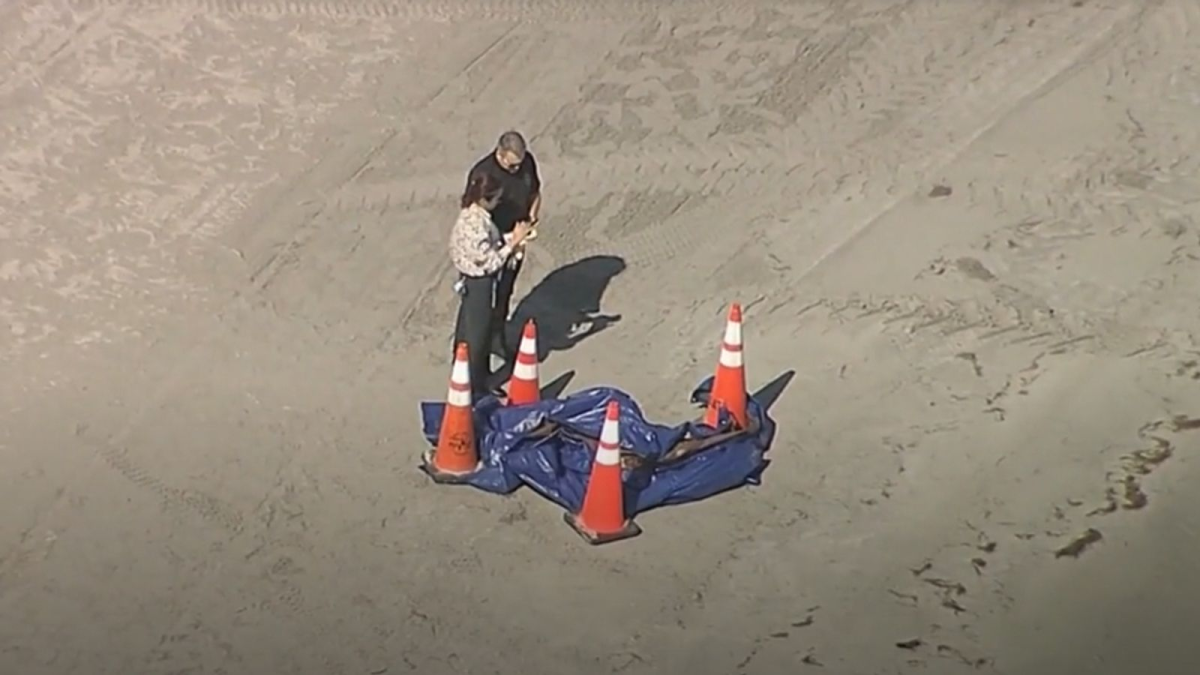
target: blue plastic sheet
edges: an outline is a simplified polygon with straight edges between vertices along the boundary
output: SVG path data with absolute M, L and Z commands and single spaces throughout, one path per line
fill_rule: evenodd
M 563 397 L 520 406 L 504 406 L 490 395 L 476 402 L 473 409 L 482 468 L 463 482 L 496 494 L 508 494 L 524 484 L 573 513 L 582 505 L 596 440 L 599 436 L 609 400 L 619 401 L 621 450 L 640 459 L 622 471 L 627 516 L 662 506 L 695 501 L 747 484 L 757 485 L 767 462 L 764 456 L 775 435 L 775 423 L 760 404 L 748 394 L 749 430 L 733 434 L 728 415 L 724 413 L 716 428 L 692 421 L 671 427 L 648 421 L 639 406 L 626 392 L 610 387 L 594 387 Z M 431 445 L 437 444 L 445 403 L 423 401 L 420 405 L 424 434 Z M 679 442 L 710 438 L 712 444 L 678 458 L 667 455 Z M 692 392 L 691 403 L 706 405 L 713 380 L 709 377 Z M 716 433 L 728 437 L 712 440 Z

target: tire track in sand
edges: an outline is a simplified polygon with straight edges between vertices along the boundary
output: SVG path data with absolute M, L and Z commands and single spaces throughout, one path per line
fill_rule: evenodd
M 455 212 L 453 203 L 460 191 L 469 164 L 428 175 L 405 160 L 414 156 L 438 156 L 462 153 L 461 141 L 430 141 L 441 136 L 441 128 L 460 122 L 468 127 L 511 98 L 512 87 L 524 80 L 548 80 L 567 87 L 586 79 L 590 61 L 571 67 L 554 65 L 586 39 L 591 47 L 603 49 L 609 40 L 586 38 L 580 29 L 549 37 L 532 27 L 516 26 L 485 56 L 472 66 L 468 79 L 481 85 L 460 93 L 470 100 L 464 104 L 449 95 L 431 102 L 426 113 L 406 120 L 407 125 L 419 130 L 404 149 L 382 154 L 365 164 L 358 178 L 333 191 L 316 217 L 299 232 L 292 247 L 260 288 L 273 304 L 288 313 L 332 328 L 331 339 L 359 340 L 362 350 L 384 348 L 395 334 L 402 333 L 408 341 L 422 333 L 429 320 L 427 310 L 447 279 L 451 268 L 444 253 L 445 235 Z M 535 129 L 555 113 L 553 107 L 527 113 L 524 121 Z M 564 185 L 552 170 L 542 176 L 552 191 Z M 413 289 L 396 298 L 395 288 Z M 594 162 L 587 171 L 604 170 Z M 437 159 L 436 167 L 444 167 L 446 162 Z
M 832 246 L 808 265 L 785 275 L 777 284 L 795 284 L 833 256 L 913 191 L 925 175 L 949 164 L 979 136 L 1077 67 L 1108 47 L 1113 36 L 1127 30 L 1139 15 L 1134 8 L 1116 12 L 1098 11 L 1083 21 L 1086 30 L 1078 32 L 1074 22 L 1059 22 L 1056 42 L 1041 34 L 1026 44 L 1011 44 L 1002 49 L 991 45 L 977 45 L 970 54 L 956 53 L 942 64 L 953 71 L 926 75 L 927 81 L 945 78 L 944 91 L 915 113 L 895 122 L 916 127 L 890 138 L 877 127 L 871 131 L 871 147 L 859 146 L 848 160 L 846 169 L 830 169 L 844 175 L 859 172 L 864 185 L 860 190 L 858 180 L 841 187 L 828 177 L 825 184 L 835 183 L 827 198 L 831 205 L 843 200 L 865 199 L 866 219 L 846 217 L 856 209 L 833 209 L 829 230 L 837 233 Z M 846 138 L 846 129 L 863 139 L 861 118 L 832 99 L 812 103 L 807 121 L 802 118 L 791 138 L 819 140 L 821 131 L 832 131 L 829 139 L 840 147 L 852 147 L 855 138 Z M 913 65 L 866 59 L 859 72 L 859 92 L 867 106 L 891 92 L 890 81 L 903 81 L 904 76 L 887 70 Z M 811 243 L 795 236 L 793 223 L 785 222 L 766 229 L 770 249 L 785 260 L 811 258 L 801 248 Z M 776 205 L 783 213 L 794 211 L 765 185 L 751 185 L 731 202 Z M 710 243 L 690 253 L 698 267 L 706 260 L 722 260 L 722 251 L 735 250 L 733 235 L 711 237 Z M 895 28 L 887 40 L 909 41 L 924 34 L 923 42 L 931 42 L 929 35 L 939 35 L 916 23 Z M 931 312 L 919 306 L 911 318 L 919 331 L 942 326 L 944 312 Z M 917 171 L 900 179 L 882 173 L 897 168 L 899 159 L 916 164 Z M 949 85 L 958 78 L 979 78 L 976 87 Z M 721 214 L 708 214 L 711 218 L 734 217 L 738 209 L 734 203 Z M 979 319 L 964 315 L 953 328 L 964 328 L 976 323 Z M 953 39 L 931 44 L 931 51 L 940 47 L 949 51 Z M 878 178 L 883 186 L 867 191 L 867 178 Z M 835 221 L 858 223 L 849 231 L 833 226 Z M 678 363 L 663 363 L 663 372 L 678 371 Z M 893 162 L 877 162 L 871 155 L 881 152 Z M 711 349 L 707 332 L 702 338 L 705 352 Z M 775 290 L 774 286 L 762 290 L 769 297 Z M 718 302 L 700 305 L 703 312 Z M 867 64 L 878 64 L 866 73 Z M 886 54 L 886 42 L 878 48 Z M 708 318 L 697 317 L 702 326 Z
M 919 115 L 910 116 L 903 126 L 906 138 L 888 144 L 875 133 L 858 139 L 848 139 L 840 146 L 849 150 L 846 166 L 838 169 L 841 175 L 858 177 L 844 188 L 834 190 L 830 202 L 842 204 L 825 210 L 821 221 L 843 225 L 822 230 L 847 232 L 823 243 L 789 237 L 778 228 L 766 234 L 774 240 L 775 254 L 785 259 L 809 259 L 806 249 L 815 244 L 822 252 L 800 270 L 789 275 L 788 281 L 795 284 L 828 262 L 910 196 L 935 172 L 944 168 L 991 128 L 1045 91 L 1057 85 L 1068 74 L 1110 48 L 1117 37 L 1126 32 L 1151 9 L 1125 6 L 1109 13 L 1099 9 L 1082 22 L 1062 20 L 1057 42 L 1048 43 L 1049 36 L 1034 33 L 1022 40 L 1018 35 L 1007 40 L 1003 49 L 976 44 L 982 62 L 973 65 L 966 95 L 949 87 L 940 105 L 924 108 Z M 921 33 L 910 25 L 904 39 L 917 39 Z M 888 91 L 886 86 L 876 79 L 873 91 Z M 894 178 L 886 180 L 878 175 L 881 168 Z M 846 223 L 858 223 L 846 231 Z M 860 144 L 869 138 L 872 144 Z
M 853 101 L 835 92 L 809 105 L 810 113 L 782 135 L 779 144 L 808 148 L 823 161 L 791 165 L 792 182 L 812 186 L 802 214 L 818 216 L 797 231 L 795 193 L 779 190 L 777 177 L 764 172 L 765 181 L 738 179 L 738 189 L 705 215 L 736 226 L 717 230 L 703 238 L 687 236 L 691 224 L 683 220 L 665 222 L 651 231 L 611 243 L 610 248 L 622 253 L 633 248 L 651 259 L 667 260 L 686 251 L 690 263 L 703 267 L 728 258 L 729 252 L 741 249 L 746 204 L 765 214 L 795 214 L 790 218 L 766 218 L 758 234 L 776 259 L 788 261 L 788 268 L 763 290 L 796 283 L 832 259 L 916 190 L 930 174 L 945 166 L 994 125 L 1111 44 L 1114 35 L 1127 31 L 1144 12 L 1125 6 L 1119 11 L 1097 10 L 1089 14 L 1043 17 L 1037 22 L 1040 32 L 1023 37 L 1009 36 L 1003 47 L 980 41 L 962 44 L 958 35 L 969 34 L 976 17 L 966 13 L 955 20 L 967 23 L 956 31 L 936 14 L 905 16 L 905 24 L 888 24 L 886 37 L 869 41 L 872 51 L 859 58 L 851 80 L 839 88 L 858 92 Z M 868 111 L 887 108 L 895 95 L 892 84 L 919 70 L 925 83 L 923 104 L 889 124 L 887 135 Z M 896 63 L 890 44 L 929 43 L 929 54 L 916 63 Z M 667 277 L 655 281 L 657 291 L 684 293 L 685 277 Z M 997 31 L 1028 22 L 1024 15 L 1008 15 L 1008 22 L 995 22 Z M 926 24 L 929 20 L 943 27 L 934 34 Z M 948 36 L 931 42 L 930 34 Z
M 357 383 L 378 372 L 373 363 L 362 362 L 379 353 L 375 338 L 382 331 L 385 343 L 391 332 L 382 330 L 396 320 L 397 313 L 373 311 L 369 317 L 347 315 L 364 302 L 378 309 L 394 288 L 409 285 L 398 281 L 426 283 L 426 287 L 404 298 L 400 313 L 408 312 L 437 286 L 439 264 L 443 264 L 443 257 L 411 255 L 407 259 L 420 259 L 417 273 L 397 267 L 392 253 L 406 248 L 395 240 L 413 235 L 404 228 L 382 226 L 385 207 L 368 222 L 357 222 L 354 227 L 344 227 L 338 218 L 357 213 L 353 210 L 334 210 L 332 198 L 315 205 L 312 214 L 294 231 L 288 242 L 253 276 L 254 294 L 277 310 L 312 321 L 336 322 L 343 318 L 351 319 L 355 330 L 369 337 L 359 358 Z M 273 533 L 270 525 L 246 531 L 245 541 L 254 543 L 247 559 L 262 560 L 262 577 L 271 590 L 258 606 L 259 610 L 309 627 L 319 623 L 308 618 L 323 609 L 306 594 L 303 585 L 289 578 L 288 570 L 306 566 L 310 552 L 297 537 Z M 405 130 L 420 124 L 423 117 L 440 115 L 439 106 L 455 89 L 448 83 L 423 107 L 427 114 L 414 117 L 358 164 L 354 176 L 334 186 L 334 193 L 361 180 L 386 148 L 406 138 Z M 480 69 L 491 72 L 492 55 L 521 59 L 505 46 L 525 42 L 519 26 L 510 27 L 461 71 L 455 81 L 469 79 Z M 488 86 L 475 96 L 480 106 L 505 93 L 504 74 L 496 82 L 487 77 Z M 346 283 L 339 283 L 338 274 L 352 257 L 361 265 Z M 529 73 L 516 64 L 504 62 L 509 77 Z M 264 500 L 270 504 L 280 500 L 278 487 Z M 335 419 L 346 419 L 349 408 L 334 412 Z M 425 214 L 407 214 L 419 222 Z M 279 469 L 286 472 L 290 460 Z M 322 338 L 328 340 L 326 331 L 321 330 Z
M 777 171 L 788 167 L 796 183 L 810 186 L 811 211 L 826 210 L 828 226 L 810 228 L 833 239 L 822 248 L 811 236 L 797 235 L 790 219 L 764 226 L 761 233 L 776 256 L 784 260 L 810 260 L 813 247 L 827 249 L 801 272 L 788 273 L 787 284 L 804 277 L 912 193 L 928 173 L 949 162 L 979 136 L 1131 21 L 1134 13 L 1098 13 L 1078 19 L 1061 19 L 1039 33 L 1009 38 L 1002 48 L 957 37 L 972 32 L 964 26 L 956 30 L 952 22 L 975 23 L 979 18 L 968 12 L 948 19 L 920 5 L 896 22 L 880 22 L 859 42 L 868 46 L 848 72 L 830 68 L 828 76 L 844 78 L 840 87 L 818 80 L 805 84 L 826 93 L 810 99 L 797 125 L 775 132 L 776 146 L 754 152 L 730 151 L 726 159 L 713 158 L 713 151 L 681 151 L 672 157 L 606 157 L 597 163 L 631 173 L 646 185 L 665 190 L 679 189 L 700 198 L 710 191 L 722 196 L 706 217 L 736 225 L 702 237 L 688 236 L 694 225 L 688 218 L 672 218 L 607 242 L 582 241 L 576 253 L 619 253 L 634 261 L 665 262 L 686 257 L 702 266 L 739 248 L 749 204 L 757 214 L 794 212 L 794 192 L 780 196 Z M 609 178 L 586 165 L 563 167 L 561 179 L 593 181 L 615 191 L 623 186 L 617 170 Z M 898 53 L 891 45 L 928 42 L 930 51 L 917 63 L 899 63 L 884 55 Z M 912 112 L 889 120 L 884 127 L 874 111 L 896 109 L 918 89 L 920 94 Z M 796 163 L 796 148 L 810 148 L 824 163 Z M 923 84 L 896 92 L 892 84 L 909 77 Z M 1009 16 L 1008 25 L 1025 25 L 1026 19 L 998 9 L 996 17 Z M 699 176 L 688 176 L 679 171 L 680 164 L 701 169 Z M 712 188 L 723 176 L 730 188 L 727 193 Z M 818 39 L 837 42 L 843 38 L 835 32 Z M 845 221 L 862 223 L 847 234 Z M 854 100 L 844 97 L 842 90 L 856 91 Z M 947 36 L 931 42 L 929 35 Z
M 331 256 L 336 260 L 347 254 L 345 248 L 333 244 L 327 247 L 309 247 L 313 242 L 331 244 L 321 236 L 330 233 L 330 228 L 321 228 L 320 224 L 327 223 L 329 200 L 322 200 L 309 216 L 295 229 L 285 245 L 277 250 L 251 277 L 252 293 L 275 306 L 271 299 L 285 297 L 287 290 L 297 291 L 301 298 L 308 293 L 291 285 L 298 282 L 305 286 L 313 281 L 312 254 L 317 251 L 319 263 Z M 245 559 L 262 559 L 261 579 L 270 586 L 270 597 L 258 603 L 261 610 L 276 617 L 281 613 L 298 619 L 299 625 L 315 625 L 313 621 L 304 619 L 321 610 L 306 598 L 303 586 L 289 578 L 289 569 L 304 565 L 306 550 L 288 543 L 286 536 L 271 535 L 271 523 L 267 522 L 261 528 L 247 532 L 248 540 L 253 542 L 253 547 Z M 465 78 L 515 32 L 511 27 L 477 53 L 452 79 L 439 88 L 419 109 L 435 107 L 442 96 L 450 90 L 452 84 Z M 355 170 L 348 177 L 335 184 L 335 191 L 359 179 L 372 160 L 403 136 L 408 126 L 394 129 L 353 164 Z M 269 510 L 286 500 L 288 488 L 276 486 L 263 500 Z M 321 265 L 316 266 L 318 277 L 333 270 L 333 263 L 328 267 Z M 178 630 L 188 617 L 184 612 L 171 630 Z M 407 303 L 413 307 L 425 293 L 419 293 Z M 359 382 L 369 374 L 369 369 L 360 369 Z M 281 475 L 289 468 L 290 459 L 278 469 Z M 345 239 L 346 230 L 332 230 Z M 376 262 L 386 262 L 387 255 L 379 255 Z M 297 280 L 288 271 L 301 270 Z M 428 268 L 432 263 L 426 259 L 421 265 Z M 344 409 L 337 417 L 345 419 Z
M 154 385 L 124 417 L 109 436 L 94 442 L 94 460 L 82 463 L 64 482 L 67 487 L 77 485 L 93 470 L 98 462 L 122 475 L 137 487 L 155 494 L 163 505 L 172 510 L 194 513 L 207 523 L 217 525 L 235 537 L 245 534 L 246 518 L 234 508 L 208 495 L 174 488 L 134 461 L 123 446 L 126 440 L 153 415 L 154 411 L 198 369 L 207 367 L 203 359 L 209 343 L 219 339 L 220 322 L 213 322 L 198 335 L 193 327 L 179 327 L 165 335 L 142 355 L 143 362 L 171 364 Z M 367 138 L 371 145 L 364 150 L 361 144 L 349 144 L 335 157 L 325 157 L 321 167 L 301 175 L 300 181 L 318 180 L 331 178 L 337 186 L 354 179 L 364 164 L 363 157 L 379 152 L 400 130 L 395 130 L 381 140 L 376 135 Z M 282 212 L 267 213 L 266 227 L 256 227 L 253 232 L 260 239 L 272 237 L 274 229 L 295 227 L 287 216 L 292 215 L 289 209 Z M 29 548 L 37 542 L 26 542 L 7 552 L 3 559 L 8 562 L 2 572 L 7 576 L 19 572 L 18 562 L 29 558 Z M 219 316 L 254 300 L 255 291 L 252 285 L 225 299 L 216 312 Z M 63 490 L 41 513 L 39 523 L 58 516 L 68 498 L 68 490 Z M 464 77 L 472 63 L 483 54 L 474 54 L 461 70 L 417 108 L 429 105 L 454 80 Z M 269 277 L 273 257 L 258 269 Z M 262 214 L 252 211 L 246 214 L 246 220 L 255 221 Z M 180 354 L 178 337 L 186 336 L 186 347 Z M 294 195 L 300 184 L 284 189 Z M 264 281 L 258 277 L 251 277 L 251 283 Z M 122 2 L 113 6 L 126 7 Z
M 82 10 L 102 6 L 119 6 L 133 9 L 174 7 L 233 15 L 366 19 L 395 19 L 421 21 L 454 22 L 479 20 L 524 22 L 609 21 L 627 22 L 632 19 L 657 16 L 667 12 L 744 12 L 762 4 L 751 0 L 420 0 L 410 2 L 377 0 L 69 0 L 69 5 Z
M 648 147 L 628 141 L 627 135 L 615 138 L 616 152 L 593 145 L 593 152 L 541 159 L 542 171 L 548 185 L 564 191 L 556 194 L 557 203 L 596 203 L 613 195 L 626 206 L 611 215 L 626 222 L 610 221 L 606 228 L 585 227 L 562 233 L 553 255 L 566 259 L 611 248 L 635 265 L 679 258 L 691 251 L 697 239 L 683 235 L 692 225 L 681 217 L 687 209 L 668 210 L 668 218 L 650 224 L 645 218 L 663 216 L 657 207 L 643 212 L 638 204 L 647 204 L 651 194 L 672 194 L 671 200 L 692 207 L 737 191 L 740 185 L 771 185 L 779 172 L 794 163 L 794 154 L 784 145 L 748 135 L 732 137 L 717 135 L 702 143 L 657 144 Z M 576 117 L 586 117 L 604 111 L 608 104 L 598 91 L 621 91 L 622 82 L 652 82 L 670 76 L 658 62 L 674 62 L 682 58 L 704 58 L 694 41 L 707 32 L 703 24 L 680 29 L 659 27 L 649 39 L 625 44 L 618 51 L 622 58 L 654 62 L 612 83 L 604 79 L 609 67 L 595 68 L 589 82 L 600 82 L 584 91 L 583 103 L 566 104 Z M 805 84 L 806 97 L 816 92 L 828 96 L 843 73 L 851 46 L 841 25 L 852 25 L 857 44 L 878 36 L 906 5 L 854 12 L 843 9 L 824 19 L 837 19 L 838 28 L 817 32 L 809 38 L 811 43 L 796 49 L 802 54 L 838 54 L 836 59 L 825 59 Z M 460 177 L 447 173 L 368 184 L 362 180 L 337 195 L 338 202 L 351 209 L 391 206 L 394 194 L 411 203 L 429 204 L 458 195 Z M 759 33 L 762 21 L 735 30 L 730 37 L 739 44 L 743 33 Z M 776 49 L 791 24 L 783 19 L 782 38 L 759 40 L 766 49 Z M 724 67 L 723 63 L 701 65 L 706 78 Z M 679 120 L 659 118 L 660 133 Z M 796 26 L 814 27 L 812 17 L 803 17 Z M 548 208 L 547 221 L 555 220 L 555 211 Z M 549 226 L 559 236 L 558 226 Z

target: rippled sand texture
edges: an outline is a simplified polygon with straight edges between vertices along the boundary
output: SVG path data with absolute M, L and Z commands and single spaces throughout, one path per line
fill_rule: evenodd
M 970 3 L 947 0 L 771 1 L 322 0 L 8 0 L 0 9 L 0 672 L 27 675 L 475 672 L 688 673 L 1063 673 L 1192 675 L 1200 467 L 1200 5 L 1186 0 Z M 579 543 L 554 506 L 525 490 L 508 498 L 431 486 L 418 471 L 417 401 L 444 396 L 454 303 L 444 245 L 465 171 L 511 125 L 530 137 L 546 182 L 544 221 L 518 288 L 519 316 L 538 315 L 544 342 L 543 382 L 569 374 L 569 390 L 609 383 L 633 392 L 652 418 L 671 423 L 695 415 L 685 396 L 713 368 L 726 305 L 744 303 L 750 387 L 770 391 L 780 430 L 763 486 L 639 516 L 643 537 L 596 550 Z

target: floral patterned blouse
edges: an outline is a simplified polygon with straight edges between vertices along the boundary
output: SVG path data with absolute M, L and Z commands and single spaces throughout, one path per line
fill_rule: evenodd
M 452 262 L 461 274 L 471 277 L 481 277 L 495 273 L 503 267 L 512 253 L 514 247 L 507 243 L 492 221 L 489 213 L 478 204 L 462 209 L 452 229 L 449 245 L 449 249 Z

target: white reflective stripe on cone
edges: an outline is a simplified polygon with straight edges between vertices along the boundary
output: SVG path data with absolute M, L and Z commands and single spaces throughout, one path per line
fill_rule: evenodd
M 471 398 L 471 394 L 469 390 L 459 390 L 451 387 L 448 392 L 447 401 L 448 405 L 456 407 L 471 407 L 472 402 Z
M 737 351 L 726 349 L 723 345 L 720 355 L 719 361 L 722 366 L 730 368 L 740 368 L 743 364 L 743 356 L 741 351 Z
M 726 327 L 724 341 L 727 344 L 740 346 L 742 343 L 742 327 L 740 322 L 728 321 Z
M 513 377 L 522 380 L 534 380 L 537 376 L 537 368 L 536 364 L 525 363 L 518 360 L 514 366 Z
M 452 370 L 451 381 L 458 384 L 469 385 L 470 383 L 469 367 L 467 361 L 455 361 Z
M 619 464 L 619 421 L 606 417 L 599 440 L 595 463 L 606 466 L 615 466 Z
M 619 464 L 620 455 L 619 454 L 619 447 L 615 445 L 607 445 L 602 440 L 597 450 L 596 461 L 597 464 L 607 466 L 615 466 Z
M 533 339 L 524 339 L 523 337 L 519 349 L 520 353 L 528 355 L 536 356 L 536 345 Z
M 607 418 L 602 428 L 600 439 L 600 444 L 615 446 L 619 444 L 619 421 Z

